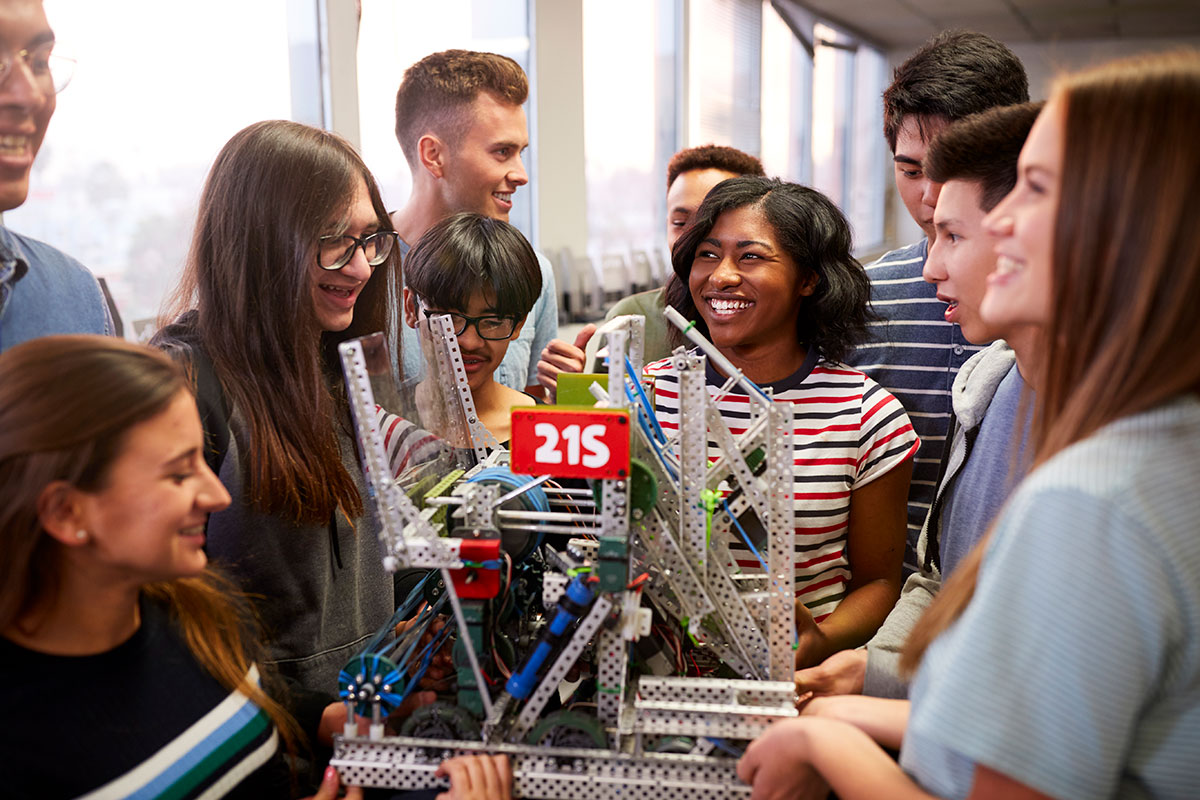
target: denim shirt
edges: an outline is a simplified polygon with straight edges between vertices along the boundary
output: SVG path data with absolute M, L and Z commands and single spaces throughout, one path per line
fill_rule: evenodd
M 76 260 L 42 242 L 26 237 L 0 226 L 0 352 L 25 341 L 47 335 L 84 333 L 114 335 L 114 325 L 102 292 L 94 276 Z

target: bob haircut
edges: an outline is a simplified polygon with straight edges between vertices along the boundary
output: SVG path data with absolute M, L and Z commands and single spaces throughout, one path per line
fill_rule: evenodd
M 408 254 L 403 267 L 405 284 L 423 300 L 435 309 L 449 311 L 464 311 L 475 294 L 483 291 L 499 316 L 523 320 L 533 307 L 542 289 L 541 269 L 532 247 L 521 233 L 509 223 L 474 213 L 459 213 L 443 219 L 428 230 Z
M 779 243 L 799 268 L 817 278 L 813 294 L 802 298 L 796 333 L 799 344 L 818 348 L 825 361 L 841 361 L 865 336 L 867 323 L 874 317 L 869 309 L 870 283 L 862 266 L 851 254 L 851 228 L 840 210 L 821 192 L 796 184 L 751 175 L 724 180 L 712 189 L 699 208 L 693 222 L 676 243 L 672 253 L 672 266 L 683 287 L 689 287 L 689 278 L 696 251 L 712 229 L 721 213 L 750 206 L 760 208 L 774 230 Z M 672 294 L 671 304 L 707 337 L 708 331 L 689 290 Z
M 336 343 L 379 331 L 392 331 L 399 284 L 397 248 L 376 268 L 359 295 L 350 326 L 342 332 L 322 332 L 312 297 L 320 235 L 344 233 L 358 188 L 365 185 L 380 230 L 393 230 L 376 182 L 353 146 L 335 134 L 292 121 L 256 122 L 234 135 L 217 155 L 202 193 L 192 244 L 180 284 L 168 305 L 168 319 L 195 307 L 199 344 L 211 360 L 224 393 L 246 421 L 250 441 L 247 468 L 248 495 L 258 510 L 298 522 L 323 523 L 339 507 L 353 518 L 364 508 L 354 482 L 343 465 L 335 430 L 338 403 L 330 386 L 340 386 Z

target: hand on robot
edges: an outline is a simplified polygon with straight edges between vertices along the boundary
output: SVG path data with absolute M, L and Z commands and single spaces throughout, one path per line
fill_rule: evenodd
M 460 756 L 444 761 L 438 768 L 435 774 L 439 777 L 450 777 L 450 791 L 438 794 L 436 800 L 512 800 L 512 772 L 507 755 L 495 755 L 474 755 Z
M 573 345 L 561 339 L 552 339 L 542 352 L 537 367 L 538 382 L 545 388 L 551 401 L 555 398 L 557 377 L 560 372 L 580 373 L 584 371 L 586 360 L 585 348 L 597 329 L 597 325 L 589 323 L 583 327 L 576 337 Z
M 863 690 L 868 651 L 864 649 L 847 649 L 835 653 L 816 666 L 796 671 L 794 677 L 797 693 L 803 702 L 812 697 L 835 695 L 861 694 Z
M 423 691 L 415 691 L 397 708 L 388 717 L 389 722 L 403 720 L 418 708 L 431 704 L 437 700 L 436 689 L 454 673 L 451 653 L 452 640 L 448 640 L 434 655 L 429 667 L 417 686 Z M 318 742 L 331 747 L 333 736 L 343 733 L 348 714 L 345 703 L 335 701 L 324 708 L 317 732 Z M 417 649 L 425 647 L 440 631 L 446 623 L 443 618 L 434 620 L 423 634 Z M 400 636 L 416 623 L 415 617 L 397 624 L 395 631 Z M 361 716 L 357 721 L 359 735 L 368 736 L 370 720 Z
M 326 746 L 333 746 L 333 736 L 343 733 L 348 714 L 345 702 L 334 702 L 324 708 L 317 732 L 317 740 Z M 388 716 L 388 721 L 399 721 L 406 718 L 419 708 L 436 702 L 437 694 L 433 691 L 417 691 L 412 694 Z M 357 731 L 359 736 L 367 736 L 369 732 L 370 719 L 366 717 L 357 717 Z
M 795 620 L 798 645 L 795 654 L 794 667 L 799 670 L 819 664 L 829 655 L 832 648 L 831 644 L 804 604 L 798 599 L 795 604 Z
M 830 791 L 829 786 L 809 763 L 805 733 L 812 721 L 806 719 L 792 719 L 774 723 L 748 746 L 737 766 L 737 773 L 740 779 L 752 787 L 751 800 L 826 800 Z
M 334 766 L 328 766 L 325 771 L 320 785 L 316 794 L 303 800 L 337 800 L 341 786 L 339 776 Z M 343 797 L 347 800 L 363 800 L 363 790 L 359 787 L 349 787 Z
M 454 639 L 448 637 L 434 654 L 430 664 L 418 685 L 420 688 L 434 691 L 446 688 L 445 684 L 455 673 L 452 654 Z M 418 652 L 422 651 L 443 629 L 447 623 L 447 619 L 440 616 L 433 620 L 422 634 L 417 647 Z M 420 609 L 418 615 L 409 620 L 401 621 L 395 628 L 396 635 L 401 636 L 415 624 L 420 614 Z M 414 673 L 418 665 L 413 664 L 410 670 L 410 674 Z

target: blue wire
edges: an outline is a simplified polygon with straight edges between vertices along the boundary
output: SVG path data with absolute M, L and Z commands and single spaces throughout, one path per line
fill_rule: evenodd
M 452 626 L 447 624 L 422 652 L 420 665 L 409 681 L 398 701 L 397 706 L 404 702 L 421 680 L 431 664 L 433 656 L 441 646 L 450 633 Z M 481 692 L 485 687 L 480 687 Z
M 646 437 L 663 467 L 669 473 L 670 477 L 677 480 L 679 476 L 677 472 L 663 454 L 663 452 L 659 445 L 655 440 L 645 420 L 639 414 L 638 421 Z
M 776 582 L 760 553 L 751 541 L 738 520 L 731 510 L 727 501 L 722 498 L 721 503 L 745 543 L 750 549 L 757 559 L 762 567 L 769 581 L 774 584 Z M 794 643 L 798 642 L 798 635 L 795 631 L 793 625 L 793 639 Z
M 731 510 L 727 501 L 722 498 L 721 503 L 740 535 L 742 539 L 756 557 L 766 574 L 770 577 L 770 571 L 765 561 L 758 550 L 751 541 L 738 520 Z
M 364 647 L 360 654 L 365 655 L 374 651 L 391 631 L 410 614 L 417 604 L 426 583 L 435 572 L 431 570 L 410 592 L 403 603 L 398 607 L 388 623 L 384 625 Z M 394 646 L 390 641 L 384 651 Z
M 735 757 L 740 757 L 744 754 L 744 750 L 730 744 L 725 739 L 710 737 L 704 737 L 720 750 Z
M 627 356 L 625 358 L 626 372 L 640 400 L 641 405 L 652 423 L 660 442 L 666 442 L 666 437 L 653 412 L 653 408 L 640 382 L 634 372 L 632 364 Z M 628 395 L 628 384 L 626 390 Z

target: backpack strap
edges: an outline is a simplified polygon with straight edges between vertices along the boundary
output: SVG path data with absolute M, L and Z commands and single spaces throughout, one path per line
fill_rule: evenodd
M 192 347 L 190 352 L 196 385 L 197 403 L 201 418 L 205 443 L 205 460 L 214 473 L 219 475 L 221 465 L 228 450 L 230 438 L 230 421 L 231 413 L 229 405 L 211 360 L 198 348 Z

